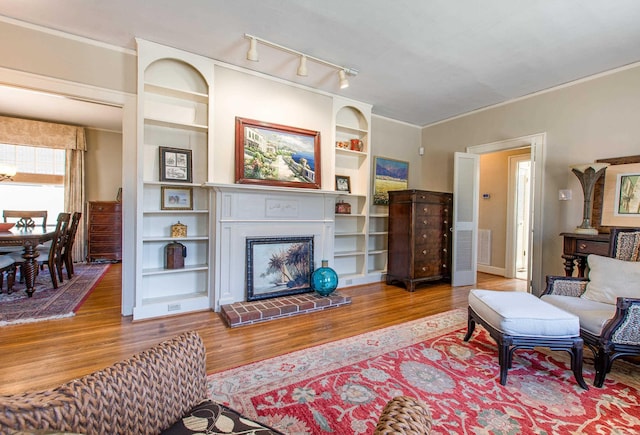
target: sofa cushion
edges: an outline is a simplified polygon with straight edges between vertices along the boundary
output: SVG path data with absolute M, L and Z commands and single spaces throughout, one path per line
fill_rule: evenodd
M 589 282 L 584 293 L 581 298 L 615 305 L 617 297 L 640 298 L 640 262 L 624 261 L 612 258 L 595 255 L 589 255 L 587 259 L 589 270 Z
M 267 426 L 244 417 L 234 410 L 223 405 L 210 400 L 205 400 L 186 413 L 183 417 L 168 429 L 162 432 L 163 435 L 181 435 L 218 433 L 229 434 L 277 435 L 282 433 Z
M 616 309 L 615 305 L 572 296 L 558 295 L 549 294 L 541 296 L 541 300 L 579 317 L 580 321 L 580 328 L 595 335 L 599 336 L 605 324 L 615 315 Z

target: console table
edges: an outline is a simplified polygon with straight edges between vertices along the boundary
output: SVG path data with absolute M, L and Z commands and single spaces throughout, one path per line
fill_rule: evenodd
M 610 234 L 604 233 L 594 235 L 570 233 L 560 233 L 564 240 L 563 245 L 563 253 L 562 257 L 564 261 L 565 274 L 568 276 L 573 276 L 574 267 L 577 263 L 579 277 L 584 277 L 586 266 L 586 262 L 588 254 L 594 254 L 604 256 L 609 256 L 610 252 Z

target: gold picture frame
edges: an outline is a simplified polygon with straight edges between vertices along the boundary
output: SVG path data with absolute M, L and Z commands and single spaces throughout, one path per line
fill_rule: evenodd
M 193 189 L 189 187 L 161 186 L 161 210 L 193 210 Z
M 640 226 L 640 210 L 636 209 L 640 194 L 640 183 L 637 178 L 640 174 L 640 163 L 630 163 L 607 166 L 604 179 L 604 194 L 602 206 L 602 225 L 616 227 L 636 227 Z M 625 203 L 634 205 L 635 210 L 629 210 L 629 207 Z M 631 189 L 629 192 L 629 182 L 632 182 Z

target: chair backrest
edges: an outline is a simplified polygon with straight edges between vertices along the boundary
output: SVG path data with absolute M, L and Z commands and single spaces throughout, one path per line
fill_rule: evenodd
M 640 261 L 640 228 L 621 228 L 613 227 L 610 232 L 610 257 L 626 261 Z
M 60 255 L 63 244 L 68 231 L 71 214 L 69 213 L 59 213 L 56 226 L 55 233 L 54 237 L 53 237 L 49 252 L 49 258 L 53 258 Z
M 79 222 L 81 218 L 82 214 L 81 212 L 74 212 L 71 219 L 71 223 L 69 225 L 67 233 L 65 236 L 64 243 L 62 247 L 62 255 L 69 255 L 72 251 L 73 246 Z
M 28 228 L 35 227 L 36 223 L 33 219 L 42 219 L 41 227 L 45 228 L 47 224 L 47 210 L 3 210 L 3 216 L 4 222 L 8 222 L 8 219 L 17 219 L 16 227 L 21 228 Z

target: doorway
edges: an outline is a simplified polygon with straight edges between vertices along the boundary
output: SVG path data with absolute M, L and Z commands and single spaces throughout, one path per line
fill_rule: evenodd
M 542 181 L 544 177 L 544 150 L 546 142 L 546 133 L 542 133 L 490 143 L 467 147 L 467 153 L 457 153 L 459 158 L 463 158 L 501 151 L 520 149 L 530 147 L 529 190 L 530 194 L 528 214 L 529 218 L 529 229 L 527 241 L 522 243 L 527 243 L 528 249 L 526 250 L 528 291 L 536 293 L 543 286 L 542 267 L 542 249 L 533 250 L 533 246 L 540 246 L 542 242 L 542 212 L 541 207 L 535 207 L 536 198 L 542 198 Z M 462 205 L 476 210 L 476 216 L 470 226 L 472 234 L 471 244 L 468 248 L 458 244 L 456 240 L 456 222 L 454 209 L 454 248 L 453 257 L 462 259 L 471 258 L 473 267 L 469 270 L 475 273 L 466 280 L 460 279 L 458 285 L 472 285 L 476 282 L 475 275 L 478 266 L 474 263 L 477 257 L 477 244 L 478 222 L 477 217 L 478 203 L 474 198 L 475 205 L 471 203 Z M 454 196 L 461 191 L 456 187 L 459 183 L 454 164 Z M 464 190 L 475 189 L 472 185 L 465 185 Z M 453 275 L 458 273 L 454 263 Z M 478 176 L 474 184 L 480 180 Z M 510 235 L 515 233 L 511 230 Z M 479 167 L 475 170 L 479 172 Z
M 530 214 L 531 188 L 530 184 L 531 174 L 531 165 L 530 154 L 509 156 L 509 188 L 507 212 L 508 216 L 507 232 L 511 232 L 511 237 L 506 238 L 513 241 L 506 248 L 506 266 L 507 272 L 505 276 L 526 280 L 528 276 L 529 263 L 528 258 L 530 231 Z

